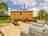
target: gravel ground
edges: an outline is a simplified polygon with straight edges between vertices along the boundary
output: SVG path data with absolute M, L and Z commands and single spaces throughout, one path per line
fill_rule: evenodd
M 48 25 L 44 24 L 43 26 L 43 24 L 35 23 L 33 21 L 32 30 L 32 36 L 48 36 Z M 42 31 L 45 30 L 44 32 Z
M 34 32 L 33 31 L 32 36 L 48 36 L 48 33 L 44 32 Z
M 19 26 L 14 26 L 13 24 L 10 23 L 3 23 L 3 24 L 8 24 L 9 25 L 3 26 L 3 27 L 0 27 L 0 31 L 2 31 L 5 36 L 20 36 L 20 33 L 21 31 L 24 31 L 24 28 L 26 28 L 25 25 L 24 25 L 25 23 L 18 22 L 18 24 L 20 24 Z M 27 23 L 26 23 L 27 24 Z M 27 25 L 26 26 L 27 26 Z M 29 25 L 28 26 L 29 26 Z

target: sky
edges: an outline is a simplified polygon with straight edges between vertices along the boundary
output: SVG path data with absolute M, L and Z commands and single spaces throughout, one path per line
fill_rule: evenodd
M 25 8 L 36 8 L 43 9 L 47 9 L 48 7 L 48 0 L 8 0 L 8 7 L 10 8 L 14 8 L 18 9 L 22 8 L 23 10 L 24 6 L 24 2 L 25 4 Z
M 9 8 L 14 8 L 19 9 L 20 8 L 24 8 L 24 2 L 26 4 L 25 8 L 29 8 L 27 7 L 32 8 L 37 8 L 41 9 L 39 8 L 44 9 L 48 8 L 48 0 L 3 0 L 4 2 L 9 1 L 7 3 Z
M 32 0 L 32 8 L 48 8 L 48 0 Z
M 7 2 L 9 0 L 0 0 L 0 1 Z
M 32 3 L 30 3 L 31 1 L 29 2 L 29 0 L 28 0 L 28 2 L 26 3 L 27 0 L 26 1 L 25 0 L 8 0 L 8 8 L 11 8 L 11 9 L 20 9 L 21 8 L 24 9 L 24 3 L 25 3 L 25 8 L 31 8 L 32 7 Z M 25 2 L 24 1 L 25 1 Z M 28 4 L 29 3 L 29 4 Z

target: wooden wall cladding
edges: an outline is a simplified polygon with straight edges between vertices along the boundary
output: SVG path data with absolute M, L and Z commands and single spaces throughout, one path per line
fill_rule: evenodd
M 17 17 L 16 16 L 24 17 L 25 20 L 25 18 L 32 19 L 32 11 L 12 11 L 11 14 L 11 16 Z

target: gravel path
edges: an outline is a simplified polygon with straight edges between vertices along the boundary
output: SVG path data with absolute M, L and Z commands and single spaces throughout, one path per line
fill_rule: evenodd
M 5 24 L 9 24 L 7 26 L 1 27 L 0 26 L 0 31 L 2 31 L 5 36 L 20 36 L 20 32 L 24 30 L 25 27 L 26 29 L 26 26 L 28 27 L 30 25 L 25 25 L 24 26 L 25 23 L 19 22 L 17 23 L 21 25 L 19 26 L 14 26 L 13 24 L 9 23 L 3 23 Z M 27 24 L 28 23 L 26 23 L 26 24 Z

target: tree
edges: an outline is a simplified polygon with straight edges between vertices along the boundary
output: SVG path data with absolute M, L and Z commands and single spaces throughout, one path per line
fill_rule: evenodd
M 47 12 L 45 18 L 46 24 L 48 24 L 48 14 Z
M 0 16 L 6 16 L 7 10 L 8 12 L 8 7 L 6 3 L 2 2 L 0 4 Z
M 8 9 L 7 3 L 6 5 L 3 1 L 1 4 L 0 2 L 0 11 L 7 11 Z
M 46 15 L 45 10 L 40 10 L 38 14 L 39 16 L 40 21 L 41 20 L 44 19 L 45 13 Z

